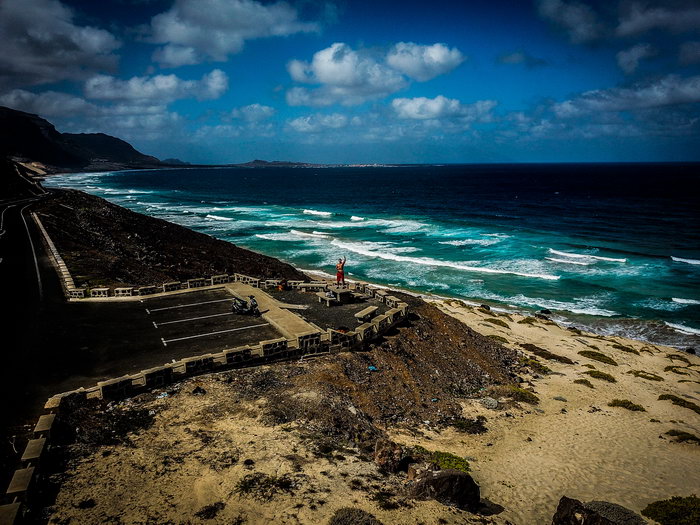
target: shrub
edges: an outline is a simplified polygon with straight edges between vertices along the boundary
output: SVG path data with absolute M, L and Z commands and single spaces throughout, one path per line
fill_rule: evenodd
M 500 319 L 494 318 L 485 318 L 484 321 L 489 323 L 509 329 L 509 325 L 504 321 Z
M 592 389 L 595 387 L 593 385 L 589 380 L 585 379 L 577 379 L 573 381 L 575 382 L 573 383 L 584 385 Z
M 267 501 L 271 499 L 279 492 L 287 492 L 292 493 L 294 488 L 294 482 L 288 475 L 278 476 L 271 476 L 260 472 L 252 474 L 248 474 L 236 483 L 235 490 L 238 494 L 251 496 L 256 499 L 262 501 Z
M 666 372 L 671 372 L 680 375 L 684 375 L 688 376 L 689 374 L 680 370 L 681 369 L 685 368 L 685 367 L 673 365 L 669 365 L 664 368 L 665 373 Z
M 617 366 L 617 362 L 608 356 L 600 352 L 595 351 L 591 350 L 584 350 L 578 352 L 579 355 L 607 364 Z
M 494 340 L 503 344 L 508 344 L 509 342 L 506 338 L 499 335 L 492 334 L 487 336 L 488 337 Z
M 664 378 L 658 375 L 653 373 L 640 370 L 631 370 L 626 373 L 632 374 L 637 377 L 653 381 L 664 381 Z
M 469 472 L 470 469 L 468 461 L 466 459 L 448 452 L 440 451 L 430 451 L 420 446 L 416 446 L 412 449 L 417 455 L 422 457 L 428 461 L 436 464 L 441 470 L 450 469 L 456 469 L 465 472 Z
M 674 395 L 668 394 L 661 394 L 658 399 L 661 400 L 670 400 L 675 405 L 690 409 L 699 414 L 700 414 L 700 407 L 696 404 Z
M 640 405 L 636 404 L 629 400 L 625 399 L 613 399 L 607 406 L 614 407 L 621 407 L 631 411 L 646 411 L 644 407 Z
M 484 424 L 487 419 L 483 416 L 478 416 L 474 419 L 460 418 L 454 420 L 451 424 L 457 431 L 472 434 L 481 434 L 487 432 L 487 428 Z
M 678 360 L 679 361 L 683 362 L 687 365 L 690 365 L 690 361 L 684 356 L 677 354 L 667 354 L 666 357 L 671 360 L 674 361 Z
M 594 378 L 606 381 L 611 383 L 615 383 L 616 379 L 611 375 L 604 372 L 599 371 L 595 370 L 585 371 L 584 373 Z
M 700 438 L 697 436 L 688 432 L 676 429 L 672 429 L 665 433 L 670 436 L 675 437 L 675 442 L 693 442 L 700 445 Z
M 586 363 L 581 366 L 583 366 L 590 369 L 595 370 L 596 367 L 592 364 L 588 363 Z
M 631 353 L 636 355 L 640 355 L 638 351 L 631 347 L 617 343 L 612 345 L 613 348 L 624 351 L 624 352 Z
M 523 344 L 520 344 L 521 347 L 533 353 L 539 357 L 550 360 L 552 360 L 567 364 L 574 364 L 574 361 L 567 357 L 563 356 L 553 353 L 548 350 L 539 347 L 533 344 L 527 343 Z
M 519 324 L 534 325 L 537 323 L 537 319 L 533 317 L 528 316 L 517 322 Z
M 539 403 L 539 399 L 536 395 L 529 391 L 517 386 L 513 385 L 508 385 L 505 389 L 504 395 L 516 401 L 522 402 L 530 404 L 535 405 Z
M 654 520 L 662 525 L 694 525 L 700 522 L 700 498 L 694 495 L 686 497 L 680 497 L 676 496 L 666 500 L 662 500 L 651 503 L 641 511 L 642 515 Z
M 529 367 L 534 371 L 541 374 L 546 375 L 551 374 L 552 370 L 548 367 L 535 359 L 527 358 L 520 358 L 520 364 Z

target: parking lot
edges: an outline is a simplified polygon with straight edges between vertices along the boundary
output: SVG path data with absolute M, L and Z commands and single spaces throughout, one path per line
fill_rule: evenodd
M 224 288 L 212 290 L 183 293 L 165 297 L 143 300 L 142 304 L 144 312 L 155 328 L 163 346 L 169 349 L 178 350 L 184 347 L 189 349 L 192 355 L 202 352 L 219 352 L 225 349 L 248 344 L 254 344 L 262 340 L 277 338 L 281 335 L 261 317 L 231 314 L 232 295 Z

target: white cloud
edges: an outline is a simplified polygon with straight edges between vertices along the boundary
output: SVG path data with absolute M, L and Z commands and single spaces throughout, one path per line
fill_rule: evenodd
M 414 119 L 418 120 L 437 119 L 458 117 L 466 121 L 479 121 L 484 122 L 492 120 L 491 110 L 498 104 L 494 101 L 489 100 L 479 101 L 470 105 L 462 104 L 459 100 L 447 98 L 440 95 L 432 99 L 424 97 L 408 98 L 397 98 L 392 101 L 392 106 L 398 117 L 405 119 Z
M 333 114 L 317 114 L 299 117 L 288 122 L 289 127 L 298 132 L 307 133 L 316 133 L 324 131 L 343 128 L 348 125 L 349 121 L 348 116 L 334 112 Z
M 496 61 L 501 64 L 513 65 L 518 64 L 524 64 L 526 67 L 531 68 L 547 65 L 546 61 L 540 58 L 535 57 L 523 51 L 515 51 L 515 52 L 504 54 L 498 57 Z
M 120 46 L 120 42 L 108 31 L 94 27 L 76 25 L 72 11 L 57 0 L 1 0 L 0 5 L 0 32 L 3 48 L 0 57 L 0 86 L 11 88 L 31 84 L 40 84 L 69 79 L 80 79 L 95 71 L 110 70 L 115 67 L 118 58 L 111 53 Z
M 630 36 L 640 34 L 656 28 L 664 29 L 676 32 L 686 31 L 700 28 L 700 6 L 696 3 L 678 7 L 675 10 L 666 6 L 662 7 L 649 7 L 646 3 L 634 2 L 630 4 L 621 19 L 615 33 L 619 36 Z
M 16 89 L 0 96 L 0 104 L 11 108 L 30 113 L 37 114 L 43 117 L 47 117 L 94 114 L 98 114 L 101 109 L 82 98 L 59 92 L 49 91 L 40 94 L 36 94 L 22 89 Z
M 682 64 L 694 64 L 700 62 L 700 41 L 690 41 L 682 44 L 680 48 L 679 59 Z
M 382 97 L 406 87 L 406 81 L 400 73 L 368 56 L 358 53 L 344 43 L 335 43 L 329 47 L 315 53 L 310 63 L 294 60 L 288 63 L 288 70 L 293 79 L 298 82 L 318 84 L 322 84 L 320 88 L 311 89 L 299 87 L 290 89 L 287 93 L 287 102 L 291 105 L 325 106 L 337 103 L 345 105 L 355 105 L 371 99 Z
M 686 78 L 675 75 L 669 75 L 655 81 L 628 88 L 615 88 L 604 90 L 597 90 L 586 92 L 575 98 L 554 105 L 553 110 L 557 117 L 564 118 L 579 117 L 588 114 L 599 112 L 640 110 L 676 105 L 689 104 L 700 102 L 700 75 Z
M 631 74 L 635 72 L 641 59 L 652 57 L 656 55 L 656 49 L 649 44 L 645 43 L 641 43 L 633 46 L 628 49 L 618 52 L 616 56 L 617 62 L 620 68 L 627 74 Z
M 166 12 L 156 15 L 151 21 L 151 41 L 166 45 L 155 52 L 153 58 L 164 67 L 174 67 L 201 62 L 205 60 L 224 61 L 231 55 L 241 51 L 246 40 L 266 37 L 290 35 L 295 33 L 318 31 L 318 24 L 299 21 L 296 9 L 284 2 L 265 4 L 252 0 L 176 0 L 173 6 Z
M 431 45 L 420 45 L 409 42 L 401 42 L 394 45 L 387 55 L 386 61 L 393 68 L 419 81 L 426 81 L 450 71 L 460 65 L 467 58 L 456 48 L 449 48 L 444 44 L 438 43 Z
M 595 12 L 588 6 L 584 4 L 576 2 L 565 2 L 562 0 L 538 0 L 537 4 L 539 15 L 566 31 L 570 39 L 574 43 L 582 43 L 594 40 L 602 36 L 603 30 L 602 26 Z
M 137 101 L 151 100 L 164 103 L 183 98 L 214 99 L 220 97 L 228 88 L 228 77 L 223 71 L 216 69 L 203 76 L 201 80 L 184 80 L 174 75 L 158 75 L 150 77 L 133 77 L 128 80 L 122 80 L 108 75 L 97 75 L 87 80 L 85 84 L 85 93 L 88 98 L 106 100 L 132 100 Z
M 253 104 L 236 108 L 231 111 L 231 117 L 244 120 L 248 122 L 258 122 L 272 117 L 275 113 L 275 109 L 272 107 L 256 103 Z

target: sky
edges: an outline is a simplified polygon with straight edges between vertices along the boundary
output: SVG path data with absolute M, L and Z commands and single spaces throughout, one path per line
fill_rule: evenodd
M 64 133 L 102 132 L 127 140 L 143 153 L 195 163 L 237 163 L 256 159 L 327 163 L 423 163 L 700 161 L 700 3 L 696 0 L 610 0 L 590 3 L 571 0 L 373 1 L 133 0 L 0 0 L 0 104 L 43 116 Z

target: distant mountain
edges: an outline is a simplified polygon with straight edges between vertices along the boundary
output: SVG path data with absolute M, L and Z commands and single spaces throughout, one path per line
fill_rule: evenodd
M 171 165 L 180 165 L 187 166 L 191 165 L 191 163 L 183 161 L 179 159 L 175 158 L 168 158 L 168 159 L 161 160 L 162 164 Z
M 304 163 L 300 162 L 280 161 L 267 161 L 258 159 L 245 163 L 239 164 L 235 164 L 235 166 L 242 167 L 253 168 L 276 167 L 321 167 L 326 166 L 321 164 Z
M 158 167 L 161 163 L 157 158 L 140 153 L 125 141 L 102 133 L 88 134 L 59 133 L 52 124 L 39 116 L 0 106 L 0 157 L 8 157 L 25 159 L 45 164 L 50 171 L 112 169 L 125 169 L 139 167 Z

